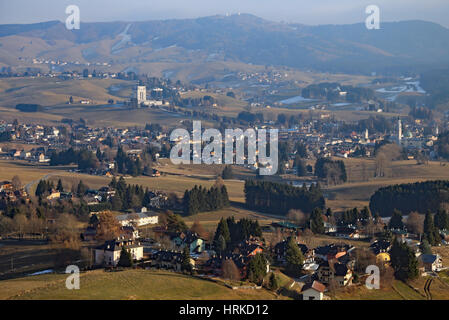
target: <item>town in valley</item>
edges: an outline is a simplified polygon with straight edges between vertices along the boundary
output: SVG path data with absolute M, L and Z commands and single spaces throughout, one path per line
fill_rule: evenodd
M 365 24 L 313 25 L 273 21 L 250 14 L 237 13 L 185 19 L 126 22 L 82 22 L 79 30 L 68 30 L 62 21 L 19 24 L 0 23 L 0 299 L 227 300 L 449 300 L 449 59 L 449 28 L 438 23 L 414 20 L 386 22 L 380 30 L 367 30 Z M 259 147 L 250 162 L 251 132 L 277 132 L 277 141 L 269 140 L 266 152 L 277 143 L 275 174 L 263 174 L 273 163 L 264 161 Z M 175 130 L 183 129 L 190 134 L 196 123 L 202 123 L 199 143 L 193 134 L 184 137 L 190 143 L 200 145 L 199 156 L 192 145 L 185 163 L 173 162 L 174 148 L 182 139 Z M 210 128 L 225 138 L 228 129 L 247 134 L 230 141 L 232 163 L 225 162 L 225 144 L 204 134 Z M 183 304 L 178 314 L 211 317 L 218 311 L 212 307 Z M 200 156 L 218 159 L 212 163 L 190 161 Z M 418 30 L 412 42 L 405 30 Z M 66 278 L 73 275 L 77 277 L 71 288 Z M 212 142 L 221 149 L 209 149 Z M 246 151 L 240 156 L 238 146 Z

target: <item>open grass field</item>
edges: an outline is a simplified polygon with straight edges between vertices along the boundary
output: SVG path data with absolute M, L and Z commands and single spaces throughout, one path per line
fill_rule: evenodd
M 344 159 L 345 164 L 348 176 L 348 183 L 330 187 L 325 190 L 328 205 L 334 210 L 344 210 L 350 208 L 368 205 L 370 197 L 378 188 L 389 185 L 408 183 L 431 180 L 449 179 L 449 163 L 443 162 L 430 161 L 427 165 L 417 165 L 415 160 L 393 161 L 386 177 L 378 178 L 374 178 L 375 160 L 357 159 Z
M 50 167 L 46 165 L 38 165 L 26 161 L 10 160 L 0 160 L 0 180 L 11 180 L 13 176 L 18 175 L 23 185 L 24 185 L 39 179 L 49 174 L 63 173 L 68 167 L 62 167 L 58 168 Z
M 249 219 L 258 220 L 259 224 L 262 226 L 271 224 L 273 222 L 277 222 L 281 220 L 279 217 L 271 216 L 244 209 L 231 206 L 227 208 L 220 210 L 212 212 L 205 212 L 184 218 L 185 222 L 190 227 L 195 221 L 199 221 L 206 231 L 212 232 L 211 231 L 215 232 L 218 222 L 223 218 L 234 217 L 236 221 L 245 218 Z
M 163 175 L 159 177 L 147 177 L 143 176 L 137 177 L 125 177 L 126 183 L 141 185 L 150 189 L 164 191 L 168 193 L 173 192 L 182 197 L 186 189 L 191 189 L 196 185 L 210 188 L 214 184 L 216 179 L 207 177 L 195 176 Z M 104 176 L 94 176 L 86 174 L 73 173 L 69 172 L 62 172 L 51 175 L 51 180 L 56 181 L 60 178 L 65 186 L 71 186 L 78 183 L 80 179 L 90 187 L 95 188 L 108 185 L 111 180 L 112 179 Z M 224 182 L 227 187 L 230 200 L 238 202 L 244 202 L 243 187 L 245 182 L 237 180 L 229 180 Z
M 363 284 L 346 287 L 338 290 L 330 295 L 333 299 L 342 300 L 426 300 L 427 298 L 424 289 L 424 285 L 428 277 L 419 277 L 407 284 L 398 280 L 394 280 L 392 284 L 377 290 L 370 290 Z M 443 280 L 435 279 L 430 286 L 430 292 L 432 296 L 432 300 L 445 300 L 449 299 L 449 285 L 445 284 Z
M 4 240 L 0 242 L 0 278 L 9 278 L 16 275 L 33 273 L 34 272 L 53 268 L 57 253 L 58 246 L 43 242 L 35 241 L 24 241 Z M 0 283 L 0 288 L 2 287 Z
M 326 204 L 336 211 L 368 205 L 370 196 L 379 188 L 388 185 L 440 179 L 449 179 L 449 162 L 430 162 L 426 165 L 417 165 L 415 160 L 397 161 L 392 162 L 388 176 L 374 179 L 375 161 L 364 159 L 345 159 L 349 182 L 339 185 L 325 188 Z M 223 165 L 173 165 L 168 159 L 162 159 L 156 168 L 163 174 L 159 177 L 124 177 L 129 184 L 138 184 L 151 189 L 164 191 L 168 193 L 173 192 L 181 197 L 186 189 L 190 189 L 197 185 L 201 185 L 208 188 L 213 185 L 223 169 Z M 103 176 L 95 176 L 67 171 L 68 167 L 53 167 L 35 164 L 24 161 L 0 160 L 0 180 L 11 180 L 14 175 L 18 175 L 24 185 L 45 177 L 55 181 L 61 178 L 65 187 L 69 190 L 81 180 L 93 188 L 98 188 L 106 185 L 110 182 L 110 178 Z M 244 203 L 244 179 L 254 177 L 254 172 L 243 167 L 233 166 L 235 179 L 225 181 L 231 201 Z M 282 180 L 277 176 L 268 178 L 274 181 Z
M 190 277 L 172 272 L 143 270 L 129 270 L 117 272 L 104 272 L 102 269 L 81 274 L 80 283 L 80 290 L 67 290 L 65 286 L 65 275 L 43 275 L 4 281 L 0 282 L 0 299 L 89 299 L 131 300 L 148 299 L 157 300 L 161 299 L 172 300 L 183 299 L 190 300 L 213 299 L 225 300 L 229 299 L 244 300 L 277 299 L 276 295 L 263 289 L 259 290 L 232 290 L 219 283 Z
M 78 119 L 82 117 L 91 126 L 107 126 L 124 127 L 137 125 L 142 126 L 149 122 L 158 123 L 169 126 L 175 126 L 182 119 L 182 115 L 170 113 L 160 109 L 132 109 L 107 105 L 107 100 L 112 99 L 117 102 L 128 100 L 133 94 L 134 82 L 115 79 L 92 79 L 62 80 L 55 78 L 28 78 L 8 78 L 0 79 L 0 118 L 10 121 L 17 118 L 21 122 L 34 122 L 44 124 L 48 124 L 59 121 L 64 118 Z M 324 79 L 336 81 L 347 84 L 368 83 L 371 79 L 368 77 L 339 74 L 335 75 L 303 72 L 295 70 L 286 71 L 288 79 L 308 83 L 319 82 Z M 186 97 L 196 97 L 210 95 L 217 99 L 219 106 L 210 111 L 218 115 L 234 117 L 246 107 L 247 103 L 242 100 L 228 97 L 224 94 L 197 92 L 189 92 L 182 95 Z M 321 113 L 332 113 L 339 119 L 345 119 L 351 121 L 369 117 L 375 113 L 363 111 L 326 111 L 312 111 L 316 117 Z M 264 113 L 265 119 L 275 119 L 280 112 L 289 115 L 301 113 L 310 113 L 311 111 L 288 108 L 265 108 L 253 111 Z M 13 108 L 19 103 L 38 103 L 46 108 L 44 112 L 29 113 L 19 112 Z M 186 73 L 195 73 L 196 77 L 201 78 L 200 74 L 206 69 L 203 64 L 199 64 L 194 71 L 191 64 L 187 70 L 178 72 L 181 80 Z M 240 64 L 230 66 L 236 70 L 247 69 L 251 72 L 264 70 L 259 66 L 245 66 Z M 74 100 L 74 104 L 70 105 L 66 103 L 71 95 Z M 92 103 L 88 105 L 80 104 L 80 100 L 88 100 Z M 397 116 L 397 114 L 382 114 L 386 116 Z M 163 64 L 158 68 L 164 68 Z M 163 69 L 158 71 L 163 73 Z
M 131 82 L 113 79 L 89 79 L 62 81 L 56 78 L 5 78 L 0 80 L 0 106 L 5 107 L 14 107 L 19 103 L 35 103 L 44 106 L 50 106 L 66 104 L 71 95 L 76 103 L 84 99 L 89 100 L 94 104 L 106 104 L 109 99 L 120 99 L 129 98 L 126 96 L 118 96 L 110 94 L 109 88 L 112 86 L 125 86 L 130 88 L 126 93 L 132 94 L 131 86 Z

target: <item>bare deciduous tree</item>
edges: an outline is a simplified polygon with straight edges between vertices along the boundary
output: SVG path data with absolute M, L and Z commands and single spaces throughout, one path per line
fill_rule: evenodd
M 22 187 L 22 183 L 18 175 L 14 175 L 12 179 L 12 182 L 11 182 L 14 189 L 15 190 L 20 190 Z
M 416 234 L 420 235 L 423 233 L 425 216 L 420 214 L 416 212 L 411 212 L 408 216 L 406 223 L 406 226 L 408 230 Z
M 99 223 L 97 229 L 97 238 L 101 240 L 111 240 L 116 238 L 119 236 L 120 232 L 121 225 L 118 221 L 110 211 L 104 211 L 99 213 L 98 212 Z
M 287 214 L 286 217 L 286 218 L 292 222 L 301 226 L 304 225 L 307 220 L 308 216 L 301 211 L 302 210 L 296 209 L 290 209 Z
M 400 147 L 395 144 L 392 143 L 381 146 L 377 152 L 375 163 L 376 167 L 375 174 L 376 177 L 384 177 L 392 175 L 391 168 L 391 162 L 399 158 L 401 153 Z
M 225 279 L 230 280 L 237 281 L 241 279 L 240 271 L 239 270 L 235 264 L 232 259 L 225 259 L 222 263 L 222 277 Z
M 203 239 L 208 239 L 208 233 L 200 223 L 198 220 L 195 220 L 191 228 L 189 229 L 193 232 L 196 233 Z

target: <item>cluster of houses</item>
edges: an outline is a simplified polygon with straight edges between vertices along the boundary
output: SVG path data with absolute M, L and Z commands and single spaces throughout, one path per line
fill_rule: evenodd
M 24 189 L 23 188 L 15 189 L 11 181 L 1 181 L 0 184 L 0 199 L 4 200 L 7 202 L 14 202 L 18 200 L 19 199 L 28 199 L 28 195 Z
M 173 233 L 162 231 L 169 236 L 171 246 L 163 248 L 156 240 L 140 239 L 137 231 L 140 225 L 157 225 L 157 214 L 143 210 L 139 213 L 116 216 L 123 228 L 130 228 L 129 233 L 123 232 L 119 239 L 107 242 L 95 248 L 95 264 L 103 266 L 116 266 L 119 260 L 122 247 L 130 250 L 135 261 L 145 268 L 157 268 L 181 271 L 183 250 L 187 247 L 190 253 L 192 267 L 200 273 L 218 276 L 223 275 L 223 263 L 227 260 L 232 260 L 239 271 L 241 279 L 246 278 L 248 271 L 248 265 L 251 258 L 260 253 L 267 253 L 273 258 L 271 262 L 281 267 L 286 265 L 287 245 L 288 240 L 282 240 L 273 247 L 268 248 L 259 238 L 251 238 L 238 244 L 231 253 L 220 255 L 216 253 L 206 239 L 191 231 Z M 351 285 L 353 281 L 358 249 L 351 245 L 334 243 L 311 248 L 294 238 L 304 258 L 304 263 L 302 269 L 303 276 L 296 280 L 303 283 L 301 292 L 304 300 L 320 300 L 328 298 L 325 294 L 330 286 L 343 287 Z M 391 241 L 375 240 L 370 244 L 369 249 L 376 258 L 376 263 L 389 264 L 390 260 Z M 421 254 L 417 249 L 416 254 L 420 262 L 421 273 L 439 271 L 443 268 L 441 257 L 437 254 Z M 267 273 L 270 269 L 270 264 L 267 259 Z M 156 226 L 153 230 L 159 230 Z

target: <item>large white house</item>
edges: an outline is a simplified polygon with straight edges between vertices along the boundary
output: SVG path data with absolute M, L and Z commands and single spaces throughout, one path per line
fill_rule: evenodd
M 143 246 L 139 243 L 132 240 L 114 240 L 110 241 L 107 241 L 102 245 L 95 248 L 95 265 L 113 266 L 117 266 L 120 258 L 121 251 L 123 247 L 129 252 L 131 253 L 133 260 L 138 261 L 143 259 Z
M 138 226 L 142 226 L 150 224 L 157 224 L 158 222 L 158 213 L 154 212 L 148 212 L 146 208 L 144 207 L 143 206 L 140 213 L 136 213 L 126 214 L 116 216 L 116 218 L 122 226 L 128 226 L 133 225 Z

